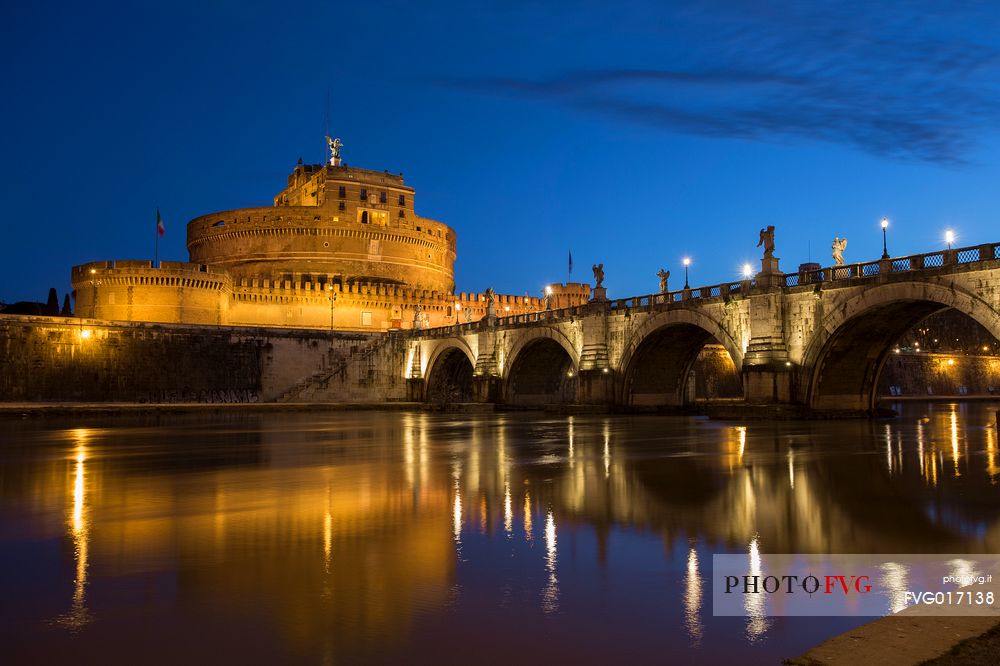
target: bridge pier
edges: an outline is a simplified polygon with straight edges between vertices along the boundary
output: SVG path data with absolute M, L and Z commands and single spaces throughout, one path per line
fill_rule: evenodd
M 474 376 L 473 381 L 473 401 L 480 403 L 497 403 L 502 401 L 502 387 L 500 378 L 495 376 Z
M 613 405 L 615 401 L 614 380 L 613 373 L 607 368 L 602 369 L 582 370 L 578 374 L 576 402 L 580 404 L 599 405 Z
M 744 366 L 743 373 L 744 397 L 747 403 L 763 404 L 780 403 L 785 404 L 792 403 L 795 395 L 792 368 L 787 366 L 787 362 L 778 364 L 771 363 L 760 365 Z

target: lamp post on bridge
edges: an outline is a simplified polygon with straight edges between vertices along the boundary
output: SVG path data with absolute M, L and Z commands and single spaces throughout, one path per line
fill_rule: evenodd
M 955 235 L 953 231 L 949 229 L 945 233 L 945 239 L 947 244 L 948 250 L 952 250 L 952 245 L 955 240 Z
M 686 290 L 690 289 L 689 284 L 689 266 L 692 260 L 688 257 L 683 257 L 683 263 L 685 271 L 685 282 L 684 289 Z
M 890 257 L 887 251 L 887 229 L 889 222 L 887 218 L 883 217 L 881 221 L 881 227 L 883 234 L 883 254 L 881 258 L 884 260 L 890 258 Z

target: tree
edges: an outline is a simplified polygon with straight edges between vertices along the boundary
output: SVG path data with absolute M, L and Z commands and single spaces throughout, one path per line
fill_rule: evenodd
M 70 296 L 67 292 L 65 295 L 62 309 L 59 315 L 68 317 L 73 315 L 71 303 Z
M 45 314 L 49 316 L 59 316 L 59 305 L 57 292 L 55 288 L 50 288 L 47 303 L 45 309 Z

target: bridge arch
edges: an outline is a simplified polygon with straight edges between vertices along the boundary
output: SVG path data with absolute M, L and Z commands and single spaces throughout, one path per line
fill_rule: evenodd
M 633 332 L 625 346 L 618 369 L 621 378 L 619 399 L 621 404 L 633 406 L 678 405 L 686 401 L 686 381 L 701 350 L 714 340 L 724 348 L 733 364 L 734 382 L 739 384 L 738 394 L 731 397 L 742 397 L 742 381 L 741 372 L 744 350 L 721 323 L 703 312 L 693 309 L 673 309 L 650 316 Z
M 579 354 L 573 342 L 561 331 L 554 327 L 544 326 L 518 331 L 505 359 L 502 376 L 504 401 L 510 404 L 527 405 L 538 405 L 573 402 L 576 397 L 577 372 L 579 365 Z
M 1000 339 L 1000 314 L 983 299 L 954 285 L 942 285 L 926 282 L 901 282 L 872 287 L 847 300 L 823 319 L 802 355 L 802 366 L 804 391 L 803 400 L 810 408 L 825 409 L 869 410 L 874 409 L 878 377 L 892 347 L 905 332 L 932 314 L 951 307 L 975 320 L 994 336 Z
M 430 350 L 424 375 L 425 379 L 424 400 L 431 402 L 471 402 L 473 398 L 473 373 L 475 365 L 475 355 L 466 341 L 460 338 L 449 338 L 438 342 Z

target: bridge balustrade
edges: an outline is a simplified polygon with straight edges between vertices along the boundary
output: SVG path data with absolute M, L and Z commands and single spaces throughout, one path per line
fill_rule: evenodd
M 816 270 L 785 274 L 783 283 L 785 287 L 794 287 L 817 283 L 824 283 L 870 277 L 886 274 L 912 272 L 954 265 L 996 260 L 1000 259 L 1000 243 L 945 250 L 922 254 L 823 268 Z M 675 304 L 682 301 L 745 294 L 757 286 L 756 280 L 745 280 L 704 287 L 618 299 L 608 302 L 606 306 L 612 312 L 650 309 L 656 306 Z M 500 317 L 496 321 L 501 325 L 524 324 L 563 319 L 585 314 L 595 303 L 558 309 Z M 455 331 L 466 332 L 482 330 L 486 320 L 429 329 L 414 329 L 407 332 L 418 337 L 426 336 L 453 335 Z

